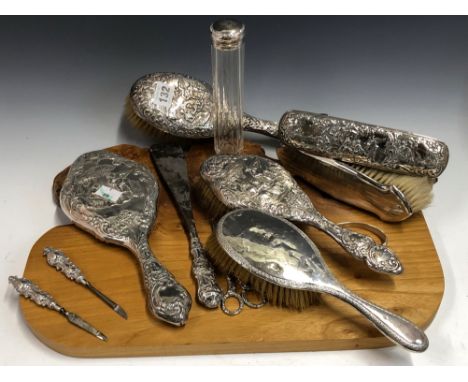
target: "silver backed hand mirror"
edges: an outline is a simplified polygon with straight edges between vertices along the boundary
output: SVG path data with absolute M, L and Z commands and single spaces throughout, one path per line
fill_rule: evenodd
M 292 177 L 282 166 L 269 159 L 254 155 L 216 155 L 205 160 L 201 167 L 200 172 L 202 178 L 209 186 L 216 197 L 229 209 L 250 208 L 263 211 L 273 215 L 282 217 L 292 221 L 309 224 L 323 231 L 331 237 L 356 259 L 364 261 L 369 268 L 378 272 L 394 274 L 400 274 L 403 269 L 401 264 L 397 257 L 388 247 L 376 244 L 370 237 L 341 227 L 327 219 L 317 211 L 309 198 Z
M 159 190 L 156 178 L 145 166 L 112 153 L 103 150 L 82 154 L 71 166 L 60 193 L 60 205 L 65 214 L 79 227 L 91 233 L 100 240 L 126 247 L 135 254 L 141 266 L 146 291 L 149 310 L 157 318 L 174 325 L 180 326 L 185 324 L 191 307 L 191 297 L 184 287 L 177 282 L 174 277 L 154 256 L 148 244 L 148 237 L 156 218 Z
M 278 218 L 257 210 L 235 210 L 223 216 L 216 226 L 216 236 L 219 244 L 229 257 L 236 263 L 255 276 L 271 284 L 290 289 L 295 289 L 330 294 L 353 306 L 376 326 L 386 337 L 412 351 L 423 352 L 428 346 L 429 342 L 424 332 L 411 322 L 402 317 L 395 314 L 356 295 L 339 283 L 329 270 L 314 243 L 300 230 L 294 225 L 283 219 Z

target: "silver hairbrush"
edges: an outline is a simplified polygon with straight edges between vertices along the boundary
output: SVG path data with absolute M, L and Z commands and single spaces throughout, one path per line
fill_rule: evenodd
M 447 165 L 449 155 L 447 146 L 439 140 L 408 132 L 332 116 L 326 114 L 292 110 L 284 113 L 279 123 L 261 119 L 245 114 L 242 123 L 245 130 L 273 137 L 279 138 L 283 144 L 312 154 L 341 160 L 387 171 L 419 176 L 438 177 Z M 174 73 L 152 73 L 139 78 L 131 88 L 126 107 L 127 115 L 134 125 L 146 131 L 184 139 L 204 139 L 213 137 L 213 108 L 212 89 L 210 85 L 186 75 Z

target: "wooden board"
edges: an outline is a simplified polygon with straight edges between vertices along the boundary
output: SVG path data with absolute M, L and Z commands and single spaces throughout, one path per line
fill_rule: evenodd
M 351 307 L 329 296 L 323 296 L 321 304 L 299 312 L 269 306 L 256 310 L 247 308 L 237 317 L 229 317 L 218 310 L 208 310 L 194 302 L 187 325 L 182 328 L 175 328 L 154 319 L 147 311 L 137 262 L 127 250 L 102 243 L 71 225 L 54 228 L 44 234 L 35 244 L 31 250 L 24 274 L 52 294 L 63 306 L 80 315 L 105 333 L 110 339 L 105 344 L 70 324 L 59 314 L 39 307 L 24 298 L 20 300 L 23 316 L 33 333 L 50 348 L 69 356 L 92 357 L 235 353 L 328 350 L 384 347 L 392 344 Z M 444 283 L 442 269 L 423 216 L 420 212 L 404 223 L 386 224 L 366 213 L 338 202 L 301 183 L 319 211 L 334 221 L 360 221 L 367 222 L 383 229 L 389 237 L 389 246 L 396 251 L 406 268 L 402 275 L 394 277 L 373 273 L 362 264 L 352 259 L 332 240 L 322 233 L 312 228 L 304 228 L 321 250 L 326 262 L 338 278 L 349 288 L 364 297 L 413 321 L 425 329 L 435 316 L 443 295 Z M 188 290 L 195 297 L 195 285 L 191 277 L 187 240 L 176 212 L 165 190 L 161 187 L 157 222 L 150 237 L 150 244 L 156 255 Z M 60 248 L 75 261 L 93 284 L 124 307 L 129 317 L 128 321 L 123 320 L 86 289 L 70 281 L 47 265 L 41 253 L 45 245 Z M 210 155 L 211 146 L 196 146 L 189 151 L 188 160 L 191 177 L 195 177 L 202 159 Z M 145 164 L 154 171 L 147 151 L 126 145 L 110 149 Z M 194 210 L 197 226 L 202 240 L 206 240 L 211 230 L 208 220 L 195 205 Z M 54 189 L 57 193 L 63 180 L 63 174 L 55 179 Z M 247 152 L 261 153 L 260 147 L 247 144 Z

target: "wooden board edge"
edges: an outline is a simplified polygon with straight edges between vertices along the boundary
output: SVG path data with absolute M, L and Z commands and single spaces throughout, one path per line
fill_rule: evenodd
M 24 307 L 32 302 L 22 298 L 19 301 L 22 318 L 26 323 L 27 327 L 39 341 L 49 348 L 65 356 L 80 358 L 110 358 L 144 356 L 179 356 L 202 355 L 233 354 L 246 354 L 292 352 L 330 351 L 341 350 L 374 349 L 395 346 L 390 340 L 383 336 L 358 340 L 362 342 L 358 345 L 354 339 L 327 340 L 326 345 L 321 341 L 286 341 L 265 343 L 261 342 L 244 344 L 245 343 L 215 343 L 191 345 L 190 344 L 173 346 L 169 348 L 162 347 L 142 348 L 130 355 L 122 349 L 114 348 L 108 352 L 104 351 L 100 354 L 88 355 L 87 347 L 71 349 L 59 343 L 42 336 L 31 327 L 29 322 L 25 317 Z M 445 278 L 441 262 L 436 250 L 436 255 L 441 269 L 442 283 L 441 291 L 437 294 L 438 304 L 433 313 L 420 327 L 425 330 L 430 326 L 438 312 L 445 292 Z M 39 239 L 54 229 L 73 225 L 68 223 L 50 228 L 41 235 Z M 28 265 L 34 244 L 33 243 L 24 268 L 23 275 Z M 245 352 L 245 345 L 249 348 L 249 352 Z M 423 219 L 427 229 L 425 217 Z
M 322 341 L 313 342 L 307 341 L 287 341 L 250 343 L 246 344 L 242 343 L 211 343 L 204 345 L 199 344 L 195 345 L 188 344 L 168 347 L 160 346 L 161 347 L 142 348 L 135 350 L 130 356 L 124 349 L 112 348 L 112 351 L 102 351 L 101 354 L 94 354 L 90 356 L 87 347 L 75 348 L 66 347 L 56 342 L 42 336 L 33 329 L 25 319 L 29 329 L 40 342 L 52 350 L 69 357 L 88 359 L 95 358 L 117 358 L 163 356 L 167 357 L 172 356 L 220 355 L 227 354 L 249 354 L 293 352 L 336 351 L 343 350 L 376 349 L 397 346 L 386 338 L 381 336 L 367 339 L 366 340 L 358 339 L 362 344 L 357 344 L 355 339 L 337 340 L 327 340 L 326 347 Z M 248 346 L 249 350 L 245 351 L 245 346 Z M 27 302 L 23 300 L 21 304 Z M 23 310 L 21 310 L 24 320 Z

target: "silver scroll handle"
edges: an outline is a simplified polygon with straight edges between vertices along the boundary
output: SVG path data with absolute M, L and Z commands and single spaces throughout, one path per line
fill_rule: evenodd
M 377 272 L 397 275 L 403 273 L 403 266 L 392 250 L 385 245 L 376 244 L 372 238 L 363 234 L 352 231 L 332 222 L 323 216 L 315 216 L 309 223 L 321 229 L 327 233 L 351 255 L 358 260 L 364 261 L 369 268 Z
M 202 247 L 198 239 L 194 240 L 192 238 L 191 242 L 192 242 L 190 251 L 192 256 L 192 273 L 197 282 L 197 299 L 205 306 L 209 308 L 215 308 L 219 306 L 221 298 L 221 291 L 216 280 L 216 275 L 212 265 L 209 261 L 205 251 Z
M 183 326 L 187 321 L 192 302 L 190 295 L 186 289 L 176 281 L 175 277 L 155 258 L 146 240 L 141 240 L 139 244 L 134 248 L 130 248 L 136 255 L 141 267 L 144 280 L 144 284 L 148 298 L 148 307 L 152 314 L 164 321 L 177 326 Z
M 8 280 L 18 293 L 27 299 L 30 299 L 38 305 L 58 312 L 67 318 L 68 321 L 98 338 L 103 341 L 107 341 L 107 337 L 101 332 L 88 323 L 76 314 L 68 311 L 56 302 L 54 298 L 48 293 L 42 290 L 35 284 L 31 281 L 25 278 L 21 278 L 16 276 L 9 276 Z
M 353 306 L 374 324 L 376 328 L 384 334 L 388 338 L 396 343 L 401 345 L 409 350 L 417 352 L 422 352 L 426 350 L 429 344 L 428 339 L 424 332 L 415 325 L 406 319 L 389 311 L 358 296 L 349 290 L 341 286 L 333 285 L 328 292 L 329 293 Z
M 275 138 L 277 138 L 279 133 L 278 123 L 268 120 L 260 119 L 248 114 L 244 114 L 242 120 L 243 130 L 257 133 Z
M 175 206 L 178 211 L 183 226 L 189 238 L 190 249 L 190 253 L 192 257 L 192 273 L 197 283 L 197 297 L 199 302 L 207 308 L 216 308 L 221 304 L 222 293 L 220 288 L 217 283 L 214 269 L 208 258 L 199 238 L 193 215 L 190 192 L 190 185 L 188 177 L 186 158 L 182 147 L 177 145 L 168 145 L 154 144 L 150 149 L 151 158 L 160 176 L 173 198 Z
M 341 222 L 337 224 L 343 228 L 354 228 L 352 227 L 364 229 L 374 234 L 379 238 L 381 242 L 380 245 L 385 246 L 387 245 L 388 239 L 384 231 L 383 231 L 379 228 L 373 225 L 367 223 L 357 222 Z
M 43 248 L 43 254 L 46 258 L 48 264 L 65 275 L 69 279 L 78 283 L 86 287 L 108 305 L 113 310 L 122 317 L 126 319 L 128 318 L 127 314 L 123 308 L 101 292 L 90 283 L 85 277 L 81 270 L 61 251 L 57 249 L 49 247 Z

